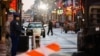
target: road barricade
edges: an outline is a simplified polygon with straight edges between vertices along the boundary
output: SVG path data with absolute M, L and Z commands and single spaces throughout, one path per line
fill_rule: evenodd
M 45 56 L 58 52 L 60 49 L 60 47 L 58 43 L 52 43 L 48 45 L 43 47 L 37 48 L 28 52 L 24 53 L 25 54 L 17 55 L 18 56 Z

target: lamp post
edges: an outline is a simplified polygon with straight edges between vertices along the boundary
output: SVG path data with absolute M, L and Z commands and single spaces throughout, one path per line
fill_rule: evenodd
M 19 22 L 22 22 L 22 9 L 23 5 L 22 0 L 20 0 L 20 5 L 19 3 L 20 7 L 19 5 L 20 14 L 20 17 L 21 21 Z

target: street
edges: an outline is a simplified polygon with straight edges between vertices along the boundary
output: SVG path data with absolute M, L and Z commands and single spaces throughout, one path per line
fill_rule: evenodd
M 70 31 L 68 33 L 61 32 L 61 28 L 54 28 L 53 31 L 55 33 L 53 35 L 50 34 L 48 35 L 46 34 L 46 37 L 45 38 L 41 37 L 40 43 L 41 42 L 40 45 L 44 45 L 44 46 L 47 45 L 53 42 L 56 42 L 59 43 L 60 46 L 61 47 L 61 50 L 58 53 L 55 54 L 52 54 L 51 56 L 58 56 L 58 55 L 61 55 L 61 56 L 63 55 L 66 56 L 67 55 L 67 56 L 71 56 L 71 55 L 73 52 L 77 52 L 77 34 L 75 34 L 73 31 L 72 32 Z M 31 49 L 31 38 L 30 38 L 30 42 L 29 43 L 30 43 L 29 45 L 30 47 L 29 47 Z M 46 28 L 46 32 L 47 32 L 47 28 Z M 59 54 L 58 54 L 59 53 Z
M 40 41 L 40 45 L 44 45 L 44 46 L 54 42 L 59 43 L 59 44 L 61 48 L 62 49 L 58 52 L 50 55 L 48 56 L 72 56 L 73 51 L 74 52 L 77 52 L 77 34 L 75 34 L 75 33 L 70 31 L 67 33 L 61 32 L 61 28 L 54 28 L 53 31 L 54 32 L 53 37 L 51 34 L 47 35 L 46 33 L 46 37 L 45 38 L 41 37 Z M 29 51 L 32 50 L 31 47 L 32 49 L 31 44 L 31 38 L 29 38 Z M 0 53 L 0 56 L 5 56 L 6 55 L 5 52 L 6 54 L 5 49 L 1 55 Z M 5 48 L 6 50 L 5 44 L 3 48 Z M 20 54 L 17 54 L 17 56 L 20 56 Z M 47 33 L 47 28 L 46 27 L 46 31 Z
M 97 56 L 97 55 L 99 56 L 100 54 L 98 51 L 100 50 L 100 12 L 100 0 L 90 0 L 92 1 L 86 0 L 0 0 L 0 56 L 25 56 L 29 55 L 30 56 L 37 56 L 40 54 L 41 54 L 40 56 Z M 52 31 L 52 27 L 53 27 L 53 31 Z M 49 34 L 48 36 L 47 31 Z M 50 31 L 51 31 L 50 33 L 49 32 Z M 68 31 L 69 30 L 71 31 Z

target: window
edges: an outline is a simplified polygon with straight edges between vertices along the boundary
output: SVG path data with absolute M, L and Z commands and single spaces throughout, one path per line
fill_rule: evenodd
M 89 20 L 91 25 L 99 25 L 100 23 L 100 6 L 91 6 L 89 10 L 89 16 L 90 20 Z

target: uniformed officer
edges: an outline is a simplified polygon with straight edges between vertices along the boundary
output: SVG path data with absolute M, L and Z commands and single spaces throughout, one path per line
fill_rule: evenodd
M 21 28 L 19 23 L 20 17 L 18 15 L 14 15 L 14 20 L 11 22 L 10 27 L 11 38 L 12 44 L 11 52 L 11 56 L 15 56 L 17 51 L 18 46 L 19 38 L 21 32 Z

